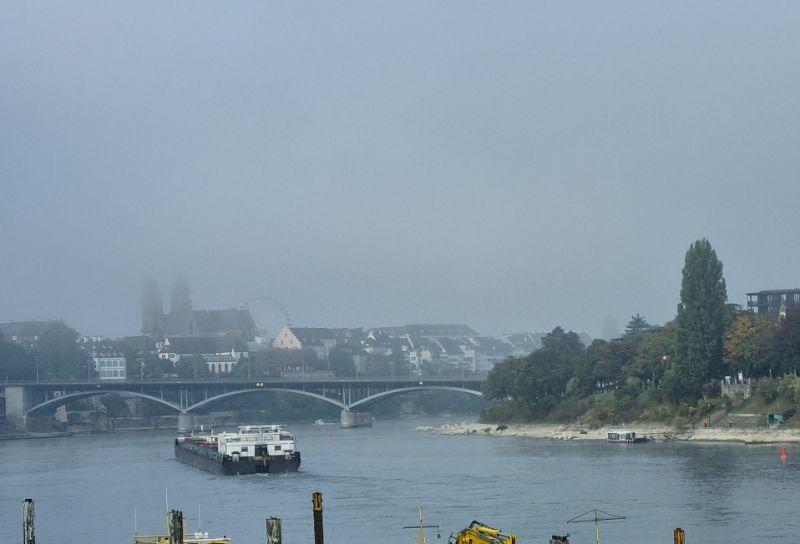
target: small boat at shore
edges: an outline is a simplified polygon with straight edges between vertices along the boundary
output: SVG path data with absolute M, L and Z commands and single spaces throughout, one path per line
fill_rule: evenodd
M 637 436 L 636 431 L 626 430 L 612 430 L 607 432 L 607 442 L 612 443 L 630 444 L 650 442 L 652 438 L 645 436 Z

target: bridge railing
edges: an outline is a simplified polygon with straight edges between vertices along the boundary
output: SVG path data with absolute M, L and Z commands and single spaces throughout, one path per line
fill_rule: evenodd
M 279 378 L 275 377 L 235 378 L 219 377 L 199 379 L 177 379 L 173 378 L 84 380 L 78 379 L 38 380 L 12 381 L 0 382 L 0 386 L 6 385 L 13 386 L 46 386 L 69 385 L 121 385 L 132 384 L 157 385 L 161 384 L 216 385 L 224 384 L 239 385 L 262 383 L 267 384 L 405 384 L 462 383 L 480 383 L 486 380 L 486 375 L 475 374 L 461 377 L 408 378 L 404 377 L 357 377 L 347 378 L 343 377 L 331 378 Z

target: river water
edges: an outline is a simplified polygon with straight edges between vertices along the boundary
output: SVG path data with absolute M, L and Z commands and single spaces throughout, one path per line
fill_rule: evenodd
M 171 508 L 183 509 L 189 530 L 196 527 L 199 515 L 203 530 L 233 538 L 233 544 L 264 542 L 264 517 L 281 516 L 285 543 L 313 543 L 311 492 L 324 492 L 326 542 L 332 544 L 409 542 L 414 533 L 401 527 L 416 523 L 416 506 L 423 504 L 427 523 L 441 525 L 441 541 L 430 531 L 428 544 L 445 543 L 450 532 L 465 527 L 473 518 L 517 534 L 521 543 L 546 543 L 551 534 L 570 531 L 576 544 L 593 542 L 592 524 L 565 526 L 565 520 L 596 507 L 628 518 L 602 525 L 603 543 L 672 543 L 672 530 L 679 525 L 687 531 L 687 543 L 800 542 L 800 449 L 792 445 L 787 462 L 780 461 L 780 446 L 704 445 L 683 443 L 631 445 L 475 436 L 440 436 L 414 430 L 417 425 L 440 425 L 444 419 L 377 421 L 374 428 L 341 430 L 336 426 L 295 425 L 290 428 L 297 434 L 303 460 L 300 474 L 216 476 L 172 460 L 172 433 L 164 431 L 92 435 L 0 442 L 0 542 L 20 542 L 21 500 L 31 497 L 37 501 L 37 541 L 44 543 L 83 543 L 124 544 L 131 541 L 135 520 L 141 533 L 163 530 L 166 494 Z

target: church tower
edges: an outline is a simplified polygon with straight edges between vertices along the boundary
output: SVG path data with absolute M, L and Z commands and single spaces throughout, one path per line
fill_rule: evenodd
M 193 335 L 194 323 L 188 280 L 185 276 L 181 276 L 176 280 L 171 294 L 170 305 L 170 311 L 167 328 L 170 334 L 181 336 L 189 336 Z
M 155 338 L 159 338 L 163 336 L 164 328 L 164 318 L 162 301 L 158 286 L 153 278 L 149 278 L 144 285 L 141 303 L 141 334 Z

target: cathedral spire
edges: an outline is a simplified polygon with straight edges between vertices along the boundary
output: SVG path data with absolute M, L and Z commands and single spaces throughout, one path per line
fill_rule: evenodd
M 151 277 L 146 280 L 144 284 L 141 302 L 141 333 L 148 336 L 155 337 L 159 337 L 163 334 L 164 328 L 164 316 L 161 295 L 156 281 Z

